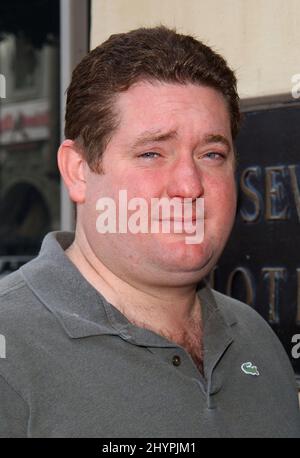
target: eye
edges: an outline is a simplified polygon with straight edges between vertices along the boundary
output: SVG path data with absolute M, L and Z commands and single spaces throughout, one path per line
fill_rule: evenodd
M 216 160 L 221 160 L 225 158 L 225 154 L 218 152 L 209 152 L 205 154 L 205 157 L 209 159 Z
M 160 154 L 159 153 L 150 151 L 151 152 L 146 152 L 142 154 L 141 153 L 138 157 L 149 159 L 154 159 L 152 158 L 160 157 Z

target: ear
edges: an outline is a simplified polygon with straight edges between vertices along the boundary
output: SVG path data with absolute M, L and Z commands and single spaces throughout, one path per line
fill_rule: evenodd
M 71 200 L 76 203 L 84 203 L 86 192 L 86 185 L 85 172 L 87 164 L 78 148 L 73 140 L 65 140 L 61 145 L 58 151 L 58 155 L 57 157 L 59 170 L 66 186 Z

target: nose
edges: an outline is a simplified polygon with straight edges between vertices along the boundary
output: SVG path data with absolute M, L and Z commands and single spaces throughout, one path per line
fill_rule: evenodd
M 203 183 L 202 172 L 195 162 L 192 157 L 186 157 L 176 161 L 176 162 L 171 169 L 170 172 L 167 188 L 167 193 L 170 198 L 190 198 L 195 199 L 203 196 L 204 190 Z

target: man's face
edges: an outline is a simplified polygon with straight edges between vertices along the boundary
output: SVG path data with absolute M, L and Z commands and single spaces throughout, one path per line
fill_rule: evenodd
M 234 175 L 235 165 L 228 108 L 222 95 L 214 89 L 191 84 L 183 85 L 176 84 L 139 82 L 117 97 L 116 108 L 120 115 L 120 123 L 104 153 L 102 162 L 103 174 L 96 174 L 88 170 L 87 175 L 85 203 L 81 205 L 78 222 L 83 228 L 90 246 L 99 260 L 117 276 L 132 283 L 142 282 L 154 285 L 181 285 L 195 283 L 208 273 L 216 262 L 223 249 L 232 227 L 236 205 L 236 193 Z M 96 210 L 96 203 L 99 198 L 112 197 L 118 206 L 120 190 L 126 190 L 128 200 L 134 197 L 144 198 L 150 204 L 152 198 L 176 198 L 180 202 L 189 197 L 195 203 L 197 198 L 204 198 L 205 219 L 204 224 L 204 239 L 202 243 L 186 244 L 186 233 L 131 233 L 99 234 L 96 229 L 96 221 L 99 214 Z

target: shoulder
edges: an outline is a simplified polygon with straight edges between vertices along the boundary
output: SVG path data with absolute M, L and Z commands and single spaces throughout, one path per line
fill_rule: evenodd
M 6 276 L 0 280 L 0 323 L 17 320 L 20 321 L 20 319 L 28 317 L 31 311 L 36 311 L 36 306 L 41 303 L 28 286 L 19 269 L 19 270 Z
M 261 327 L 265 330 L 268 329 L 272 330 L 269 325 L 263 317 L 255 310 L 249 305 L 231 297 L 223 294 L 211 288 L 211 292 L 216 303 L 218 308 L 225 317 L 230 321 L 238 323 L 241 326 L 245 325 L 250 326 L 256 326 Z
M 43 331 L 52 326 L 56 321 L 36 291 L 31 288 L 22 273 L 22 268 L 6 276 L 0 280 L 0 334 L 7 336 L 7 338 L 12 337 L 14 342 L 20 341 L 27 335 L 29 339 L 33 339 L 34 335 Z M 34 262 L 30 261 L 28 265 Z M 48 290 L 51 291 L 50 285 Z
M 28 296 L 33 297 L 23 278 L 19 270 L 6 276 L 0 280 L 0 315 L 3 319 L 7 315 L 12 315 L 21 308 L 25 301 Z
M 30 355 L 36 346 L 36 342 L 40 341 L 44 334 L 50 331 L 54 331 L 56 322 L 52 315 L 40 300 L 29 287 L 24 279 L 20 270 L 19 270 L 1 279 L 0 284 L 0 335 L 6 340 L 6 365 L 10 362 L 16 361 L 17 356 L 22 355 L 22 358 L 26 359 L 26 350 Z
M 232 324 L 232 330 L 237 345 L 250 348 L 256 351 L 262 352 L 270 358 L 284 366 L 294 382 L 294 375 L 290 361 L 286 352 L 281 342 L 267 321 L 255 310 L 250 306 L 240 301 L 213 290 L 210 290 L 220 311 L 225 319 Z
M 12 291 L 26 285 L 26 284 L 23 278 L 20 273 L 20 270 L 18 270 L 14 272 L 9 274 L 4 277 L 1 278 L 0 283 L 0 297 L 4 296 L 11 291 Z
M 31 386 L 44 380 L 47 369 L 53 357 L 51 352 L 57 349 L 60 336 L 64 334 L 53 315 L 30 288 L 23 277 L 22 272 L 19 270 L 0 280 L 0 334 L 2 341 L 2 354 L 0 358 L 0 376 L 10 385 L 11 389 L 17 393 L 29 403 Z

